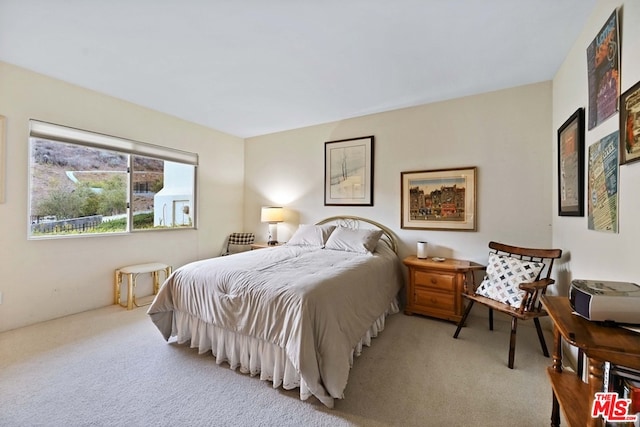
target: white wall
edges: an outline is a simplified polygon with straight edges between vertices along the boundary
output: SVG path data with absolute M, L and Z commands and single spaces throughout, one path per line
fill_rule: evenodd
M 453 100 L 383 113 L 247 139 L 245 145 L 245 229 L 256 232 L 258 239 L 266 240 L 268 226 L 259 222 L 260 206 L 276 204 L 286 206 L 287 221 L 279 225 L 278 238 L 286 242 L 299 223 L 313 223 L 322 218 L 338 214 L 360 215 L 377 221 L 393 229 L 400 239 L 400 256 L 414 255 L 418 239 L 430 242 L 430 254 L 486 262 L 489 240 L 496 240 L 521 246 L 550 247 L 552 237 L 552 145 L 550 140 L 551 116 L 551 82 L 535 84 Z M 478 228 L 477 232 L 405 230 L 400 228 L 400 209 L 401 172 L 460 167 L 477 166 Z M 324 207 L 324 142 L 368 135 L 375 136 L 374 207 Z
M 244 143 L 242 139 L 197 125 L 0 62 L 0 115 L 7 117 L 6 172 L 6 202 L 0 205 L 0 291 L 4 295 L 0 310 L 0 331 L 112 304 L 114 269 L 124 265 L 154 261 L 165 262 L 177 267 L 187 262 L 220 254 L 225 238 L 230 232 L 242 230 Z M 199 197 L 198 202 L 199 230 L 177 230 L 141 233 L 123 236 L 89 237 L 49 240 L 27 240 L 28 210 L 28 122 L 31 118 L 199 153 L 200 165 L 198 172 Z M 141 294 L 151 291 L 150 281 L 145 284 L 141 277 Z
M 557 185 L 553 185 L 553 245 L 564 249 L 567 261 L 563 266 L 559 279 L 560 288 L 563 293 L 567 291 L 571 279 L 583 278 L 640 282 L 640 275 L 637 269 L 638 258 L 635 249 L 640 241 L 640 227 L 639 223 L 640 199 L 638 192 L 640 185 L 640 162 L 620 166 L 619 177 L 619 233 L 615 234 L 588 230 L 586 212 L 584 217 L 561 217 L 557 215 Z M 553 126 L 551 131 L 554 165 L 554 183 L 557 178 L 557 130 L 578 107 L 585 107 L 585 116 L 588 116 L 588 94 L 586 60 L 586 49 L 616 7 L 621 6 L 619 17 L 621 22 L 621 79 L 622 93 L 640 79 L 640 1 L 618 1 L 600 0 L 582 32 L 553 81 Z M 587 157 L 589 146 L 603 137 L 619 129 L 619 117 L 617 113 L 592 130 L 586 130 L 585 143 L 585 157 Z M 585 173 L 587 169 L 587 159 L 585 158 Z M 585 178 L 585 195 L 587 190 L 587 182 Z

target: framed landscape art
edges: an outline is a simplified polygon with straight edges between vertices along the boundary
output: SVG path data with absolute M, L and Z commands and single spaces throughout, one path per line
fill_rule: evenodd
M 373 206 L 373 177 L 374 139 L 373 135 L 364 137 L 325 142 L 325 206 Z
M 426 229 L 472 231 L 476 231 L 476 167 L 468 167 L 464 168 L 401 172 L 401 229 Z

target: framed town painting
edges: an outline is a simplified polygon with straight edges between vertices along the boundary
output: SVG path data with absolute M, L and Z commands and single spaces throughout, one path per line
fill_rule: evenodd
M 640 82 L 638 82 L 620 96 L 620 165 L 640 160 Z
M 579 107 L 558 130 L 558 216 L 584 216 L 584 139 L 585 135 L 584 126 L 584 109 Z
M 464 168 L 401 172 L 401 229 L 429 229 L 471 231 L 476 231 L 476 177 L 477 167 L 468 167 Z
M 325 206 L 373 206 L 373 186 L 374 136 L 356 138 L 325 142 Z

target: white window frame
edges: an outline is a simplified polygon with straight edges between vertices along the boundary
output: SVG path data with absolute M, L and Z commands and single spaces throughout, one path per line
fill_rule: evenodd
M 131 203 L 133 196 L 132 174 L 128 173 L 127 184 L 127 226 L 125 231 L 113 233 L 86 233 L 69 235 L 57 234 L 48 236 L 32 235 L 30 221 L 27 221 L 28 231 L 28 238 L 37 240 L 42 239 L 114 235 L 142 232 L 187 229 L 197 229 L 197 169 L 199 160 L 198 154 L 171 148 L 128 139 L 55 124 L 38 120 L 33 119 L 29 120 L 29 137 L 112 151 L 121 153 L 129 156 L 128 167 L 130 173 L 132 169 L 132 156 L 141 156 L 193 166 L 194 175 L 193 180 L 193 224 L 189 227 L 177 227 L 142 229 L 137 230 L 133 229 L 133 210 Z M 29 181 L 29 215 L 31 212 L 31 199 L 32 185 Z

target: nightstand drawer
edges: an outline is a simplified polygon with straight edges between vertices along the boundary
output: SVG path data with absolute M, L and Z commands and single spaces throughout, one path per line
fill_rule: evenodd
M 415 285 L 418 286 L 428 286 L 428 287 L 445 291 L 455 291 L 455 275 L 443 274 L 441 273 L 427 272 L 419 270 L 415 270 Z
M 442 311 L 454 311 L 455 307 L 455 296 L 452 294 L 429 291 L 420 287 L 415 287 L 413 304 L 417 306 L 436 309 Z

